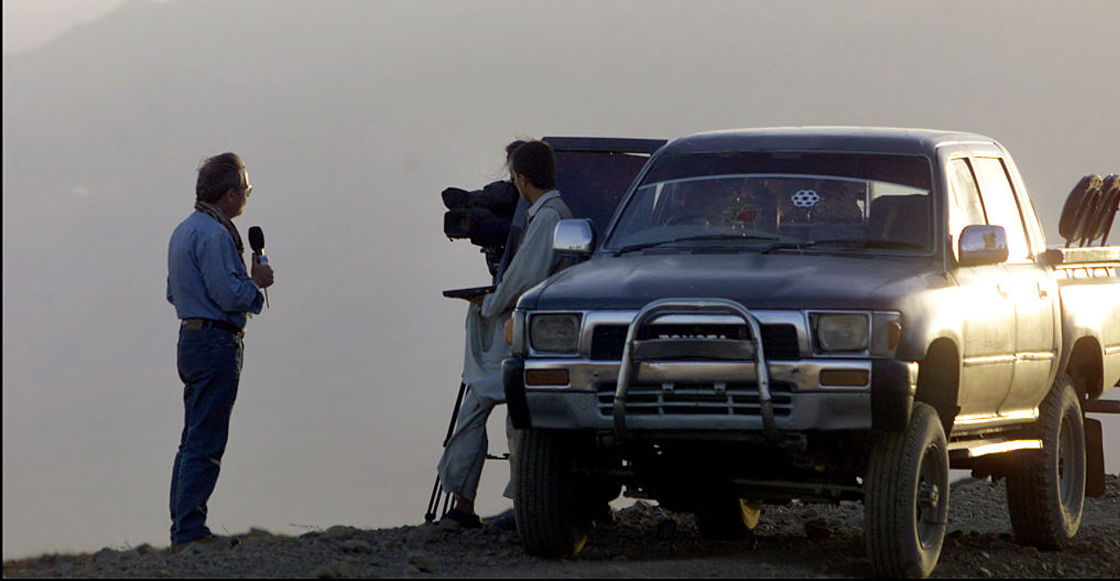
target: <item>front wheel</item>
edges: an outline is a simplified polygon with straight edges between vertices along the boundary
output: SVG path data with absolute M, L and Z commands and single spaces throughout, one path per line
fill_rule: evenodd
M 1063 374 L 1056 381 L 1052 390 L 1040 407 L 1040 416 L 1033 429 L 1035 436 L 1042 440 L 1042 449 L 1018 452 L 1007 477 L 1007 499 L 1012 526 L 1018 541 L 1041 549 L 1058 550 L 1076 535 L 1081 520 L 1085 491 L 1086 469 L 1086 449 L 1083 418 L 1079 400 L 1069 377 Z
M 872 447 L 865 479 L 865 534 L 869 559 L 877 576 L 893 578 L 925 578 L 932 572 L 940 555 L 947 523 L 949 489 L 949 466 L 946 436 L 935 408 L 916 401 L 910 421 L 902 432 L 883 432 Z
M 574 451 L 572 442 L 553 432 L 532 429 L 523 431 L 519 439 L 516 467 L 517 473 L 514 501 L 516 523 L 526 552 L 530 555 L 549 558 L 573 557 L 584 547 L 592 522 L 581 508 L 587 504 L 580 494 L 585 487 L 579 485 L 577 476 L 572 469 L 574 465 Z

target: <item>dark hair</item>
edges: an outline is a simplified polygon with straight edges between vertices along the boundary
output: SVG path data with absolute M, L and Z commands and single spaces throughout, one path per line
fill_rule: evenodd
M 505 148 L 505 150 L 507 161 L 507 163 L 515 150 L 525 143 L 525 141 L 518 139 L 508 144 Z
M 196 196 L 198 200 L 209 203 L 215 203 L 231 189 L 243 189 L 246 185 L 241 171 L 246 165 L 236 153 L 227 152 L 205 159 L 198 169 L 198 176 L 196 184 Z
M 555 185 L 556 166 L 554 153 L 550 145 L 544 141 L 532 140 L 524 143 L 513 151 L 510 157 L 510 167 L 516 173 L 525 176 L 534 187 L 547 190 L 553 189 Z

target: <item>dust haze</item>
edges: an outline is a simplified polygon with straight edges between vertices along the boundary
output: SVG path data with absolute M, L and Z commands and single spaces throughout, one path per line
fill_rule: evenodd
M 209 525 L 216 533 L 240 533 L 254 526 L 289 536 L 338 524 L 370 528 L 421 523 L 459 380 L 466 303 L 441 298 L 441 289 L 487 284 L 489 276 L 477 247 L 443 237 L 440 191 L 450 185 L 473 189 L 501 177 L 502 147 L 513 138 L 567 135 L 667 138 L 713 129 L 786 125 L 881 125 L 973 131 L 999 139 L 1015 155 L 1052 244 L 1056 246 L 1058 213 L 1070 188 L 1083 174 L 1120 172 L 1120 85 L 1115 30 L 1120 4 L 1109 0 L 1061 2 L 717 1 L 496 1 L 130 0 L 108 14 L 35 48 L 3 56 L 3 558 L 168 542 L 168 485 L 182 421 L 181 386 L 175 371 L 176 319 L 164 297 L 167 242 L 174 226 L 191 212 L 196 164 L 208 155 L 235 150 L 247 162 L 255 192 L 237 226 L 262 226 L 276 277 L 268 309 L 247 324 L 244 370 L 221 477 L 210 505 Z M 479 512 L 503 511 L 506 466 L 490 463 L 483 475 Z M 1118 421 L 1107 417 L 1108 472 L 1120 471 Z M 503 447 L 500 412 L 490 424 L 495 452 Z

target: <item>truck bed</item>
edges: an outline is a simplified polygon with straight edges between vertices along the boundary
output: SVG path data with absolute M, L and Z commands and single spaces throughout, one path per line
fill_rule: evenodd
M 1061 368 L 1076 377 L 1079 373 L 1079 357 L 1098 356 L 1102 359 L 1102 378 L 1088 377 L 1084 386 L 1090 399 L 1095 399 L 1112 388 L 1120 386 L 1120 246 L 1104 247 L 1082 247 L 1049 249 L 1043 259 L 1055 269 L 1062 302 L 1063 351 Z M 1085 344 L 1085 340 L 1094 340 L 1099 344 L 1094 346 Z M 1071 337 L 1080 337 L 1079 343 L 1070 344 Z

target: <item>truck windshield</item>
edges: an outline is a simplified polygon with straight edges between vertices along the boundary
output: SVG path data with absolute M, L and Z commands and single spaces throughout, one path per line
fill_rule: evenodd
M 924 157 L 862 154 L 837 154 L 810 152 L 714 153 L 676 155 L 658 160 L 623 208 L 604 248 L 615 251 L 710 244 L 739 249 L 830 248 L 859 252 L 902 252 L 929 251 L 931 236 L 930 164 Z M 727 244 L 739 236 L 742 243 Z

